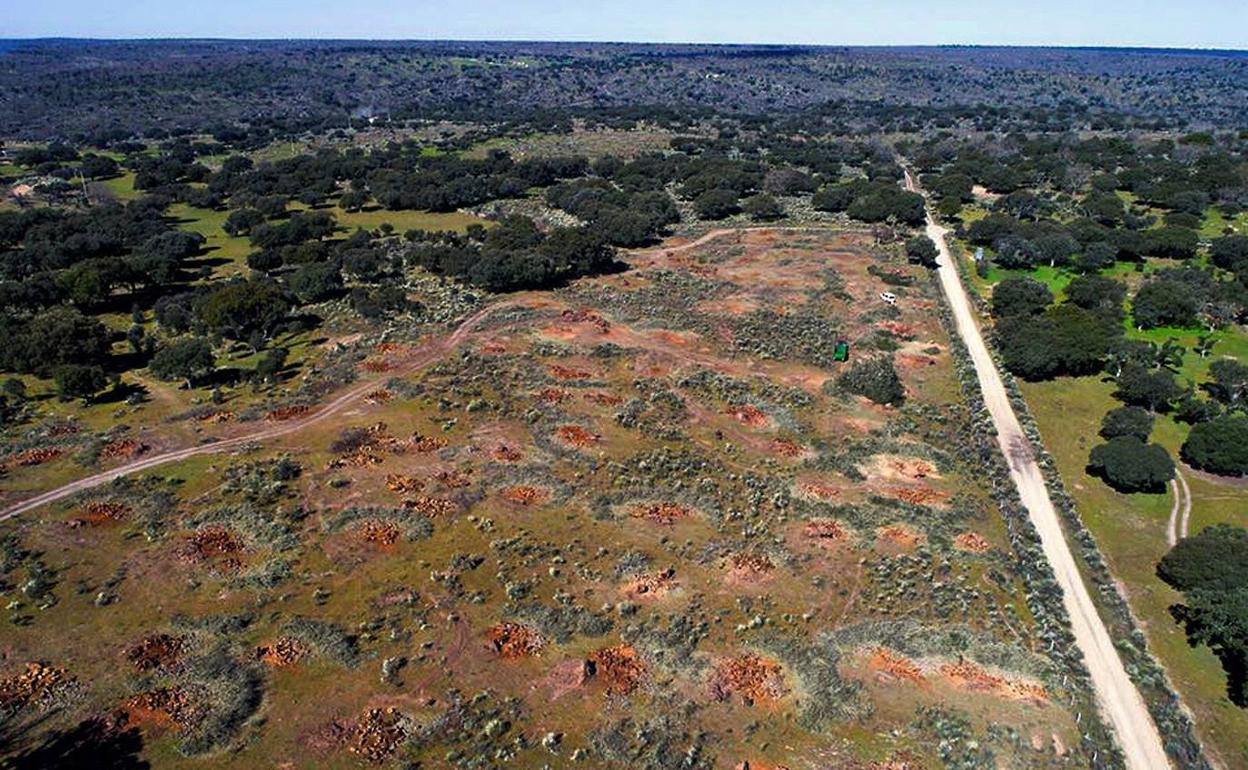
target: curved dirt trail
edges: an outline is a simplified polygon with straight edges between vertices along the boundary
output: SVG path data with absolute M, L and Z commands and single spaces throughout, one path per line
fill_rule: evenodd
M 1129 770 L 1160 770 L 1171 767 L 1160 736 L 1142 697 L 1127 674 L 1124 665 L 1082 579 L 1027 438 L 1010 403 L 1008 395 L 978 327 L 970 301 L 945 238 L 946 230 L 936 223 L 929 210 L 926 231 L 939 249 L 938 276 L 955 318 L 957 330 L 972 358 L 985 403 L 997 430 L 998 440 L 1020 497 L 1041 540 L 1043 550 L 1059 584 L 1075 640 L 1084 657 L 1101 710 L 1116 735 Z M 907 170 L 906 188 L 918 192 L 917 186 Z
M 1176 466 L 1175 473 L 1175 478 L 1170 481 L 1170 486 L 1174 499 L 1167 526 L 1167 541 L 1170 548 L 1177 544 L 1177 540 L 1188 536 L 1192 503 L 1190 488 L 1181 471 Z
M 432 343 L 413 356 L 401 369 L 360 382 L 307 417 L 272 427 L 258 429 L 251 433 L 150 456 L 70 483 L 27 499 L 0 512 L 0 521 L 122 477 L 203 454 L 219 452 L 251 443 L 282 437 L 302 430 L 330 418 L 387 380 L 411 374 L 431 364 L 462 343 L 471 331 L 492 313 L 514 306 L 517 302 L 502 302 L 481 309 L 461 323 L 451 334 Z

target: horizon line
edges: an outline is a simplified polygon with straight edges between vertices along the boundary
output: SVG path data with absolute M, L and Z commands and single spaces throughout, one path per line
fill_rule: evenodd
M 126 42 L 279 43 L 303 42 L 340 43 L 474 43 L 574 45 L 636 45 L 662 47 L 697 46 L 730 48 L 739 47 L 830 49 L 947 49 L 958 48 L 1056 50 L 1087 50 L 1136 52 L 1248 53 L 1248 48 L 1232 48 L 1213 46 L 1125 44 L 997 43 L 823 43 L 789 42 L 609 40 L 605 39 L 441 38 L 289 37 L 165 36 L 137 36 L 105 37 L 48 35 L 32 37 L 7 36 L 0 34 L 0 42 Z

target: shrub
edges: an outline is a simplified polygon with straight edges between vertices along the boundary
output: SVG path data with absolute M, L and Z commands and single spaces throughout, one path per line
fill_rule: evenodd
M 1164 492 L 1165 483 L 1174 477 L 1174 464 L 1165 448 L 1155 444 L 1146 444 L 1134 435 L 1123 435 L 1112 438 L 1105 444 L 1093 448 L 1090 454 L 1088 469 L 1094 474 L 1101 477 L 1112 487 L 1121 492 Z
M 836 381 L 838 386 L 846 392 L 865 397 L 878 404 L 900 405 L 905 400 L 905 388 L 898 375 L 891 357 L 887 356 L 881 356 L 856 363 L 849 370 L 838 377 Z

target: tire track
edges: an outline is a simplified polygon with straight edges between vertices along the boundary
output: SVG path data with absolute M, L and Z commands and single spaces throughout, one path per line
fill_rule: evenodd
M 521 304 L 515 301 L 497 303 L 481 309 L 465 320 L 449 335 L 422 349 L 400 369 L 360 382 L 307 417 L 274 427 L 261 429 L 242 435 L 159 454 L 86 477 L 19 502 L 0 512 L 1 521 L 123 477 L 200 455 L 224 451 L 245 445 L 283 437 L 306 429 L 320 423 L 337 414 L 385 381 L 417 372 L 437 361 L 463 342 L 474 329 L 491 314 Z

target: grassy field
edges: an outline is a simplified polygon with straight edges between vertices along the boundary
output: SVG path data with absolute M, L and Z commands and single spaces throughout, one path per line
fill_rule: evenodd
M 1041 430 L 1045 446 L 1054 457 L 1087 527 L 1096 537 L 1114 575 L 1126 589 L 1131 606 L 1149 640 L 1150 649 L 1167 670 L 1186 704 L 1193 710 L 1201 740 L 1229 767 L 1248 767 L 1248 711 L 1234 706 L 1225 695 L 1225 674 L 1220 663 L 1206 647 L 1191 649 L 1181 626 L 1173 621 L 1168 607 L 1182 598 L 1155 576 L 1156 563 L 1167 550 L 1166 529 L 1173 499 L 1170 494 L 1120 494 L 1084 471 L 1090 449 L 1102 441 L 1097 434 L 1104 413 L 1122 404 L 1112 396 L 1114 385 L 1099 375 L 1035 383 L 1020 382 L 1025 398 Z M 1177 373 L 1179 382 L 1206 382 L 1210 363 L 1223 355 L 1248 361 L 1248 334 L 1238 327 L 1209 332 L 1198 329 L 1165 327 L 1145 330 L 1135 328 L 1128 317 L 1124 322 L 1126 336 L 1161 344 L 1172 339 L 1187 349 Z M 1207 526 L 1223 522 L 1248 527 L 1248 489 L 1227 483 L 1217 483 L 1188 471 L 1193 503 L 1190 532 L 1194 533 Z M 973 288 L 985 298 L 993 285 L 1008 276 L 1027 276 L 1047 284 L 1059 301 L 1067 284 L 1077 275 L 1073 271 L 1043 266 L 1030 271 L 991 269 L 979 277 L 967 259 Z M 1103 274 L 1126 282 L 1132 291 L 1154 270 L 1177 265 L 1173 260 L 1150 259 L 1140 266 L 1119 262 Z M 1178 458 L 1178 450 L 1191 427 L 1159 414 L 1151 437 Z M 1206 235 L 1218 235 L 1226 223 L 1216 213 L 1206 218 Z M 1206 358 L 1193 351 L 1201 336 L 1208 336 L 1215 343 Z M 964 245 L 964 254 L 973 254 L 973 249 Z
M 1093 532 L 1113 573 L 1126 590 L 1132 608 L 1148 638 L 1150 648 L 1165 667 L 1188 707 L 1195 713 L 1197 729 L 1205 744 L 1230 767 L 1248 767 L 1248 711 L 1232 705 L 1226 695 L 1224 674 L 1220 663 L 1205 647 L 1191 648 L 1181 627 L 1172 620 L 1167 608 L 1182 598 L 1155 576 L 1156 561 L 1167 551 L 1166 530 L 1173 497 L 1169 494 L 1120 494 L 1084 471 L 1089 450 L 1101 441 L 1097 434 L 1103 414 L 1121 403 L 1112 397 L 1113 385 L 1095 376 L 1038 383 L 1022 383 L 1022 390 L 1042 432 L 1044 444 L 1053 456 L 1088 528 Z M 1212 483 L 1187 473 L 1193 501 L 1191 532 L 1221 521 L 1248 527 L 1248 493 L 1242 488 Z M 1176 454 L 1188 428 L 1163 415 L 1158 418 L 1152 438 Z

